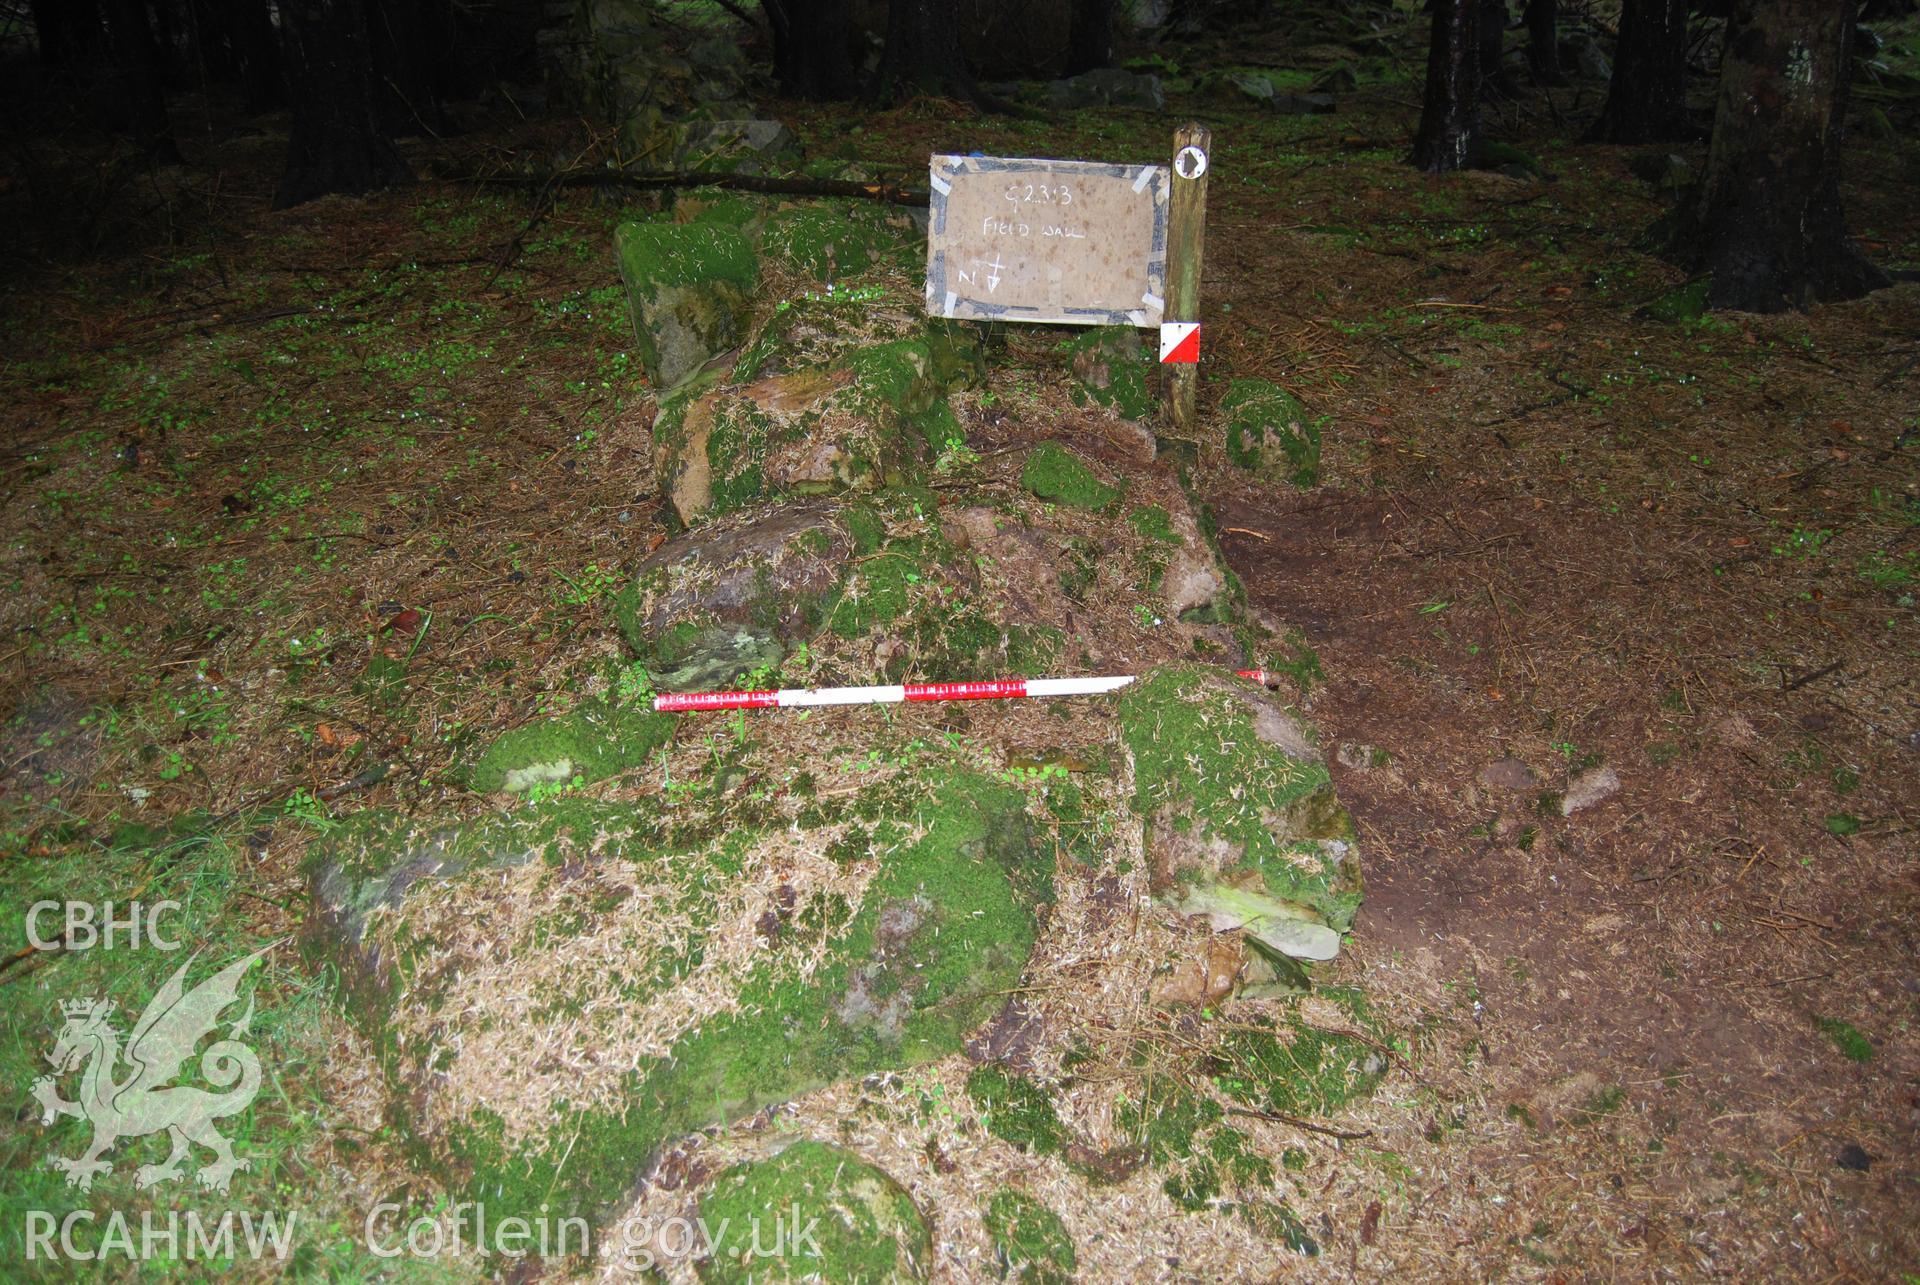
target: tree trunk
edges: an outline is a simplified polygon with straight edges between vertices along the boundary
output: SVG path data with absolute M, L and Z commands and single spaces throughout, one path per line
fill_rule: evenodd
M 1479 37 L 1478 59 L 1482 93 L 1512 95 L 1513 89 L 1504 67 L 1505 35 L 1509 19 L 1506 0 L 1479 0 L 1480 14 L 1478 27 Z
M 107 28 L 118 92 L 119 123 L 145 154 L 162 164 L 178 164 L 182 159 L 172 135 L 164 96 L 162 55 L 141 0 L 106 0 Z
M 235 49 L 223 10 L 214 0 L 187 0 L 190 13 L 189 27 L 193 56 L 198 62 L 201 74 L 210 82 L 226 84 L 239 80 L 239 68 Z
M 32 0 L 30 7 L 38 46 L 43 64 L 53 70 L 85 73 L 98 59 L 106 44 L 99 7 L 95 0 Z
M 1420 169 L 1436 173 L 1472 167 L 1480 160 L 1481 140 L 1478 94 L 1480 86 L 1479 57 L 1480 43 L 1479 0 L 1435 0 L 1424 104 L 1411 159 Z
M 1072 0 L 1065 72 L 1069 76 L 1109 66 L 1112 60 L 1115 11 L 1117 0 Z
M 239 70 L 246 107 L 250 113 L 258 114 L 276 109 L 286 101 L 279 46 L 273 29 L 268 0 L 217 0 Z
M 373 95 L 377 120 L 390 135 L 444 134 L 449 129 L 442 107 L 452 83 L 455 34 L 451 12 L 442 0 L 388 0 L 366 10 L 374 82 Z
M 1839 166 L 1851 71 L 1853 6 L 1825 0 L 1734 0 L 1711 145 L 1703 179 L 1675 213 L 1671 245 L 1692 266 L 1710 275 L 1709 307 L 1758 312 L 1804 309 L 1816 301 L 1852 298 L 1889 284 L 1888 277 L 1869 262 L 1847 233 L 1839 192 Z
M 372 100 L 369 42 L 360 0 L 280 0 L 293 116 L 286 168 L 274 200 L 275 208 L 287 208 L 329 193 L 360 193 L 411 181 L 412 175 L 388 136 L 376 125 Z
M 1685 92 L 1688 0 L 1625 0 L 1617 48 L 1605 106 L 1587 135 L 1589 141 L 1628 144 L 1685 140 L 1695 136 L 1686 116 Z
M 850 0 L 761 0 L 772 34 L 776 78 L 786 96 L 816 101 L 844 100 L 855 96 L 856 77 L 850 53 Z
M 958 33 L 958 6 L 951 0 L 889 0 L 884 50 L 875 87 L 875 97 L 882 105 L 896 103 L 921 94 L 954 99 L 984 110 L 1005 111 L 1009 107 L 981 89 L 965 64 Z
M 1543 86 L 1559 85 L 1565 82 L 1559 64 L 1557 33 L 1557 0 L 1527 0 L 1524 14 L 1528 35 L 1528 60 L 1531 73 L 1536 83 Z

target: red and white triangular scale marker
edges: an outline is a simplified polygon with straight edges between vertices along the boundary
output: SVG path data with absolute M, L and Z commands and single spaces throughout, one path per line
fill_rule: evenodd
M 1198 362 L 1200 346 L 1200 322 L 1162 322 L 1160 326 L 1160 363 L 1165 364 L 1193 364 Z

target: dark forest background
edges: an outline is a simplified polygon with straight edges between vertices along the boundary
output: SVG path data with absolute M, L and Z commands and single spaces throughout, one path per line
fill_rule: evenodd
M 394 138 L 459 131 L 467 105 L 626 111 L 614 83 L 658 76 L 694 82 L 690 96 L 632 91 L 661 117 L 700 107 L 702 79 L 735 59 L 758 69 L 765 88 L 791 100 L 862 100 L 881 106 L 928 94 L 980 112 L 1033 112 L 995 81 L 1100 75 L 1122 52 L 1165 48 L 1318 10 L 1277 0 L 967 0 L 710 0 L 698 5 L 630 2 L 590 6 L 585 37 L 572 6 L 532 1 L 391 0 L 38 0 L 10 6 L 3 24 L 15 57 L 13 116 L 31 156 L 35 121 L 54 121 L 62 110 L 120 134 L 147 165 L 182 163 L 174 98 L 191 91 L 222 95 L 248 118 L 285 110 L 291 127 L 275 204 L 285 208 L 331 193 L 361 193 L 411 180 Z M 1618 6 L 1538 0 L 1433 0 L 1423 108 L 1408 160 L 1429 172 L 1514 163 L 1513 154 L 1485 126 L 1487 104 L 1562 82 L 1564 58 L 1587 56 L 1597 29 L 1613 50 L 1606 95 L 1584 127 L 1588 140 L 1631 146 L 1710 139 L 1709 157 L 1652 235 L 1671 257 L 1708 280 L 1708 305 L 1764 312 L 1859 296 L 1890 280 L 1850 239 L 1838 184 L 1851 85 L 1870 70 L 1878 41 L 1869 24 L 1911 13 L 1912 0 L 1712 0 L 1626 0 Z M 716 54 L 688 37 L 708 9 L 732 16 L 734 49 Z M 1688 109 L 1689 80 L 1718 80 L 1711 112 Z M 1328 18 L 1364 27 L 1369 5 L 1329 10 Z M 1502 57 L 1512 29 L 1524 29 L 1524 63 Z M 612 31 L 629 42 L 583 50 Z M 653 63 L 659 48 L 696 46 Z

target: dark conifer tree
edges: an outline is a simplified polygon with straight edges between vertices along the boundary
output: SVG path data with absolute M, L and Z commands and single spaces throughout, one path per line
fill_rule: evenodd
M 783 93 L 789 96 L 817 101 L 840 100 L 856 96 L 857 82 L 850 51 L 851 14 L 849 0 L 760 0 L 773 38 L 774 73 Z
M 1591 141 L 1630 144 L 1683 140 L 1694 135 L 1686 115 L 1685 92 L 1688 0 L 1625 0 L 1607 99 L 1588 136 Z
M 181 158 L 171 130 L 164 94 L 164 53 L 150 23 L 146 6 L 139 0 L 106 0 L 105 12 L 116 90 L 117 124 L 127 132 L 144 153 L 161 163 L 178 163 Z
M 1068 76 L 1109 66 L 1112 62 L 1116 0 L 1072 0 L 1065 71 Z
M 1671 246 L 1688 265 L 1710 274 L 1709 306 L 1765 313 L 1807 306 L 1816 301 L 1856 297 L 1890 282 L 1849 237 L 1840 200 L 1839 171 L 1851 72 L 1854 6 L 1826 0 L 1734 0 L 1708 161 L 1700 183 L 1682 202 L 1670 228 Z
M 1478 57 L 1482 93 L 1493 95 L 1511 95 L 1514 89 L 1504 67 L 1505 36 L 1509 21 L 1509 11 L 1505 0 L 1479 0 L 1480 9 L 1479 30 L 1480 47 Z
M 329 193 L 360 193 L 411 181 L 411 173 L 375 117 L 369 42 L 361 0 L 279 0 L 293 117 L 286 168 L 273 204 L 283 209 Z
M 1527 0 L 1524 16 L 1528 36 L 1527 53 L 1530 71 L 1536 83 L 1543 86 L 1563 84 L 1558 55 L 1557 0 Z
M 1423 108 L 1413 148 L 1412 163 L 1428 172 L 1443 172 L 1472 167 L 1480 161 L 1482 146 L 1479 108 L 1481 31 L 1479 0 L 1434 0 L 1432 29 Z
M 106 42 L 104 26 L 98 0 L 31 0 L 30 7 L 42 64 L 55 71 L 84 72 L 103 59 Z
M 884 48 L 874 93 L 879 103 L 894 103 L 921 94 L 954 99 L 991 112 L 1011 110 L 1007 105 L 981 89 L 966 64 L 959 37 L 959 7 L 951 0 L 889 0 Z

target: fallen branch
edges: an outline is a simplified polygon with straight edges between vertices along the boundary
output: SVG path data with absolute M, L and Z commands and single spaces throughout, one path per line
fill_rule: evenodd
M 848 197 L 904 206 L 926 206 L 929 202 L 928 191 L 888 183 L 761 176 L 711 171 L 630 171 L 615 169 L 595 169 L 540 176 L 486 175 L 455 176 L 453 181 L 482 185 L 544 189 L 604 187 L 622 187 L 643 190 L 661 190 L 710 187 L 783 195 Z

